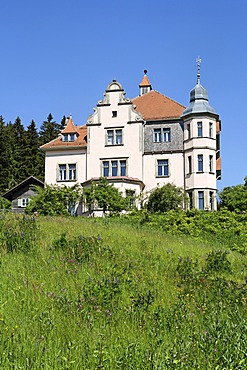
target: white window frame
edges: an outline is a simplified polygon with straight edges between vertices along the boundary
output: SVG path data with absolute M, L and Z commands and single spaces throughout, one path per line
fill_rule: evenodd
M 156 177 L 169 177 L 170 175 L 170 163 L 169 159 L 165 158 L 163 159 L 157 159 L 156 162 Z M 159 174 L 159 169 L 161 169 L 161 174 Z M 161 162 L 165 162 L 166 163 L 161 163 Z
M 57 171 L 57 181 L 60 182 L 72 182 L 77 181 L 78 173 L 77 163 L 60 163 L 62 164 L 58 164 Z
M 160 128 L 162 127 L 155 127 L 157 128 L 153 128 L 153 141 L 154 143 L 169 142 L 171 141 L 171 129 L 170 127 L 166 127 Z
M 112 146 L 117 145 L 115 146 L 122 145 L 123 145 L 123 129 L 121 128 L 110 128 L 106 129 L 106 136 L 105 145 L 108 146 Z
M 167 128 L 163 128 L 163 141 L 166 142 L 170 142 L 171 140 L 171 130 L 168 126 Z
M 197 134 L 198 138 L 202 138 L 203 136 L 203 123 L 202 121 L 198 121 L 197 124 Z
M 204 171 L 203 154 L 198 154 L 197 159 L 198 164 L 197 162 L 198 167 L 197 169 L 198 171 L 196 172 L 201 173 L 205 172 Z
M 161 141 L 161 128 L 154 128 L 153 131 L 153 142 L 158 143 L 162 142 Z
M 66 134 L 68 133 L 64 134 L 63 135 L 63 141 L 66 142 L 74 142 L 76 137 L 76 135 L 77 134 L 73 133 Z
M 19 198 L 18 201 L 18 207 L 25 208 L 28 204 L 30 199 L 28 198 Z
M 105 159 L 101 160 L 101 172 L 103 177 L 120 177 L 127 176 L 127 159 L 123 158 L 119 159 L 111 158 L 113 159 Z
M 213 123 L 211 122 L 209 122 L 209 138 L 213 138 Z
M 205 206 L 205 198 L 204 191 L 198 191 L 198 209 L 200 210 L 204 210 Z

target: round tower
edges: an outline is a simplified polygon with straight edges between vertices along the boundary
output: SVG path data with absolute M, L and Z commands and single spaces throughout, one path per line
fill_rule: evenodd
M 188 195 L 189 201 L 189 208 L 196 208 L 202 210 L 217 210 L 217 204 L 216 193 L 217 189 L 216 183 L 217 177 L 217 168 L 216 164 L 217 150 L 217 135 L 219 123 L 219 117 L 215 110 L 210 105 L 208 101 L 208 91 L 201 85 L 200 78 L 200 71 L 201 59 L 197 58 L 197 81 L 196 86 L 190 91 L 190 105 L 183 111 L 182 116 L 184 123 L 184 153 L 185 185 L 185 190 Z

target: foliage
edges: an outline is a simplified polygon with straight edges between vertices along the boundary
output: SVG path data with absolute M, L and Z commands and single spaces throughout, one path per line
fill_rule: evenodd
M 102 177 L 97 183 L 93 181 L 91 187 L 87 188 L 83 191 L 85 202 L 88 208 L 90 213 L 94 210 L 98 208 L 102 208 L 104 215 L 107 211 L 110 213 L 119 212 L 123 210 L 128 208 L 129 203 L 128 199 L 124 198 L 120 193 L 118 189 L 111 184 L 108 183 L 107 179 Z
M 0 196 L 0 209 L 11 209 L 11 201 L 8 200 Z
M 110 370 L 131 369 L 145 370 L 164 369 L 246 369 L 247 318 L 246 305 L 247 286 L 245 282 L 246 257 L 241 255 L 237 260 L 235 252 L 223 253 L 227 250 L 222 247 L 220 254 L 218 246 L 213 243 L 209 246 L 194 241 L 190 238 L 169 237 L 166 232 L 141 228 L 130 223 L 124 225 L 122 217 L 105 219 L 49 217 L 39 217 L 34 223 L 39 226 L 29 233 L 36 237 L 28 254 L 25 249 L 13 249 L 10 254 L 2 247 L 0 270 L 1 291 L 0 326 L 0 369 L 104 369 Z M 19 227 L 22 222 L 27 232 L 28 220 L 7 217 L 0 220 L 0 241 L 9 225 Z M 224 268 L 226 257 L 229 262 L 228 268 Z
M 56 138 L 64 126 L 66 119 L 64 116 L 60 124 L 55 122 L 51 114 L 49 114 L 46 121 L 43 122 L 38 133 L 35 121 L 32 120 L 29 125 L 25 128 L 19 116 L 17 117 L 14 123 L 8 122 L 6 125 L 3 118 L 4 117 L 0 116 L 0 193 L 3 193 L 27 178 L 30 176 L 34 176 L 42 181 L 44 180 L 45 160 L 45 153 L 39 150 L 40 146 L 45 143 Z
M 19 251 L 28 252 L 33 248 L 37 239 L 37 233 L 38 229 L 36 219 L 33 217 L 29 217 L 25 216 L 17 216 L 9 222 L 8 217 L 5 221 L 5 218 L 0 219 L 0 240 L 4 251 L 9 252 Z
M 180 208 L 183 207 L 184 199 L 185 201 L 183 190 L 180 188 L 170 183 L 169 183 L 159 187 L 155 188 L 151 193 L 147 203 L 147 210 L 152 213 L 159 212 L 166 212 L 171 210 L 175 210 Z
M 200 211 L 195 209 L 187 211 L 174 210 L 161 214 L 151 214 L 146 211 L 147 210 L 135 212 L 125 216 L 121 221 L 129 222 L 147 228 L 155 230 L 162 230 L 171 235 L 187 235 L 195 239 L 199 239 L 204 241 L 222 244 L 233 250 L 235 250 L 243 254 L 247 254 L 247 214 L 231 212 L 225 209 L 215 212 Z
M 62 130 L 63 128 L 62 124 L 58 124 L 57 122 L 53 120 L 53 117 L 51 113 L 48 116 L 46 121 L 43 121 L 43 122 L 40 127 L 40 131 L 39 133 L 41 145 L 47 143 L 52 140 L 56 138 L 60 132 L 61 128 Z
M 37 194 L 33 197 L 26 208 L 26 212 L 29 214 L 36 212 L 41 215 L 74 215 L 75 213 L 76 204 L 80 201 L 81 197 L 81 188 L 79 184 L 77 184 L 71 187 L 52 185 L 48 185 L 44 188 L 36 187 Z
M 221 208 L 226 207 L 229 211 L 234 212 L 232 211 L 239 212 L 246 212 L 247 210 L 247 177 L 245 177 L 245 183 L 244 185 L 240 184 L 235 186 L 225 187 L 220 193 L 219 191 L 220 205 Z

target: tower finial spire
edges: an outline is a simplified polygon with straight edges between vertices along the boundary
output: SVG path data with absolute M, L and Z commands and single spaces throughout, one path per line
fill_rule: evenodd
M 200 84 L 200 66 L 202 62 L 202 60 L 199 56 L 196 58 L 197 68 L 197 84 Z

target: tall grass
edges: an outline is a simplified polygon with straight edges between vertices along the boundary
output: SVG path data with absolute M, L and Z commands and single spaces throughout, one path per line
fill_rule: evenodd
M 0 353 L 0 369 L 90 369 L 146 369 L 246 369 L 247 318 L 246 313 L 246 255 L 207 243 L 199 242 L 188 237 L 174 237 L 160 230 L 150 230 L 123 223 L 121 220 L 72 218 L 41 218 L 35 219 L 11 218 L 0 219 L 0 241 L 2 246 L 0 272 Z

